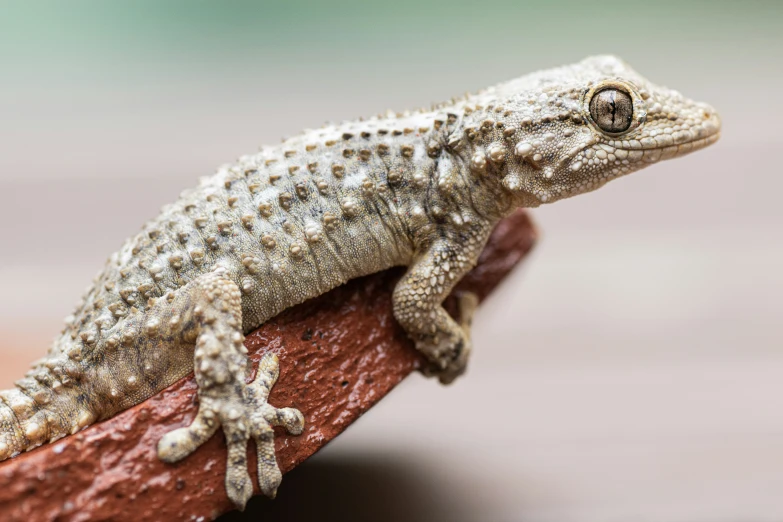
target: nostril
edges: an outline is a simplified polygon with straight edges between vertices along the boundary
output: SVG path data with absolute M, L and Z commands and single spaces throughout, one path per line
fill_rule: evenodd
M 707 130 L 710 135 L 720 132 L 721 126 L 721 120 L 719 114 L 715 111 L 705 111 L 703 112 L 704 118 L 703 122 L 699 125 L 704 129 Z

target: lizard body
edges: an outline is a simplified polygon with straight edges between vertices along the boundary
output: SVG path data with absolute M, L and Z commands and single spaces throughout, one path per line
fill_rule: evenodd
M 286 308 L 321 294 L 350 279 L 403 264 L 409 268 L 393 293 L 395 317 L 432 364 L 430 371 L 448 383 L 463 372 L 470 349 L 468 319 L 475 302 L 463 297 L 465 320 L 458 324 L 440 306 L 456 282 L 473 266 L 494 224 L 518 206 L 533 207 L 596 189 L 612 179 L 713 143 L 719 136 L 720 118 L 710 107 L 648 82 L 617 58 L 600 55 L 570 66 L 538 72 L 420 112 L 386 115 L 312 130 L 225 166 L 184 193 L 111 256 L 47 353 L 13 389 L 0 392 L 0 460 L 62 437 L 141 402 L 194 370 L 199 388 L 199 413 L 191 426 L 168 433 L 158 445 L 159 456 L 168 462 L 184 458 L 222 426 L 228 443 L 227 493 L 242 508 L 253 491 L 244 456 L 249 438 L 257 440 L 261 491 L 273 497 L 281 479 L 274 453 L 272 426 L 281 425 L 293 433 L 301 432 L 304 420 L 296 409 L 271 407 L 265 400 L 277 376 L 277 360 L 270 354 L 261 361 L 255 381 L 246 385 L 247 359 L 242 336 Z

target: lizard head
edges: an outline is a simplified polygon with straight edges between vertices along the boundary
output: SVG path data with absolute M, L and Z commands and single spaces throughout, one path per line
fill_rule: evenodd
M 720 135 L 720 118 L 712 107 L 686 98 L 676 91 L 650 83 L 617 57 L 597 55 L 574 65 L 540 72 L 491 88 L 467 99 L 464 131 L 470 143 L 470 161 L 472 170 L 478 174 L 499 176 L 501 185 L 512 193 L 521 206 L 536 206 L 597 189 L 609 181 L 663 160 L 680 156 L 714 143 Z

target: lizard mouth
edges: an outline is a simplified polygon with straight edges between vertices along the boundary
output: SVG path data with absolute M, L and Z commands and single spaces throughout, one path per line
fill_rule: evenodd
M 630 156 L 637 155 L 641 155 L 645 160 L 650 162 L 682 156 L 691 152 L 702 149 L 716 142 L 720 137 L 720 131 L 709 136 L 688 141 L 678 144 L 663 146 L 644 147 L 639 149 L 635 148 L 625 148 L 621 149 L 628 152 Z
M 706 147 L 716 142 L 720 137 L 721 124 L 717 114 L 713 114 L 699 125 L 694 126 L 686 130 L 681 130 L 668 135 L 660 135 L 654 138 L 647 137 L 640 140 L 622 141 L 616 142 L 617 149 L 626 151 L 630 156 L 641 156 L 647 161 L 653 162 L 662 159 L 668 159 L 681 156 Z

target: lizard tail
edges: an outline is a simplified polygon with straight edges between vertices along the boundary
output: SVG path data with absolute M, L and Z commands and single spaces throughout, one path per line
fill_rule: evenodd
M 92 424 L 95 420 L 95 415 L 82 405 L 77 391 L 72 387 L 64 386 L 61 379 L 55 378 L 53 374 L 63 373 L 63 369 L 57 365 L 52 370 L 52 360 L 42 360 L 29 371 L 26 377 L 16 382 L 14 388 L 0 392 L 0 460 L 4 460 L 48 442 L 52 442 Z

